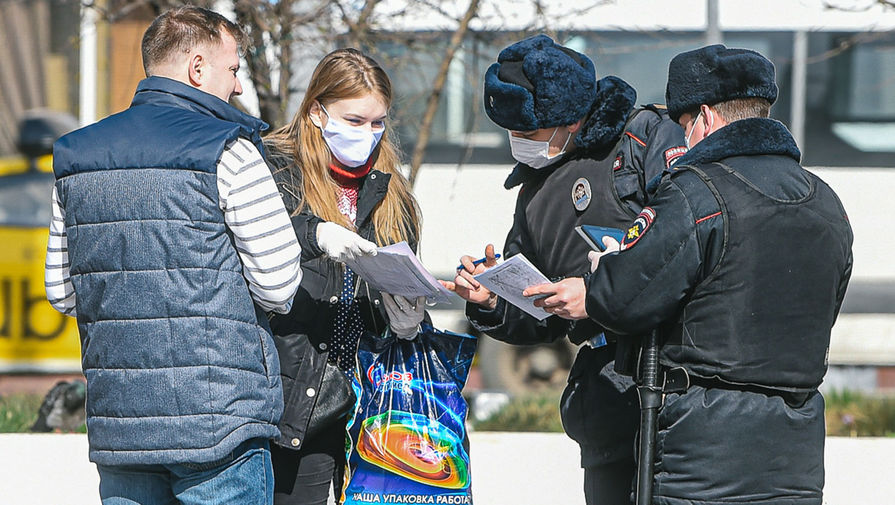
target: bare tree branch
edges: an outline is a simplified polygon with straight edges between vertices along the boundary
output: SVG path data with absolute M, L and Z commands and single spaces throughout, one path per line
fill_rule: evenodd
M 415 145 L 411 163 L 409 182 L 413 185 L 422 162 L 425 151 L 431 132 L 432 125 L 438 105 L 439 100 L 443 90 L 450 65 L 468 30 L 470 21 L 474 18 L 478 11 L 479 5 L 479 0 L 471 0 L 465 14 L 453 34 L 433 84 L 433 88 L 429 97 L 421 128 Z
M 862 6 L 845 6 L 827 1 L 823 2 L 823 8 L 827 10 L 833 10 L 847 12 L 865 12 L 870 10 L 876 6 L 882 6 L 883 8 L 890 9 L 895 8 L 895 1 L 891 0 L 872 0 Z
M 335 47 L 351 45 L 370 54 L 406 83 L 396 96 L 394 116 L 405 122 L 402 131 L 409 132 L 413 146 L 410 158 L 410 181 L 415 182 L 433 136 L 440 139 L 440 134 L 433 131 L 457 51 L 466 44 L 463 62 L 470 83 L 463 89 L 478 89 L 482 62 L 493 58 L 495 49 L 540 31 L 559 39 L 566 33 L 555 29 L 570 20 L 592 14 L 593 9 L 619 0 L 588 0 L 562 5 L 546 0 L 515 0 L 512 10 L 498 8 L 496 0 L 470 0 L 462 17 L 458 19 L 457 7 L 452 0 L 407 0 L 403 3 L 369 0 L 231 0 L 235 19 L 246 31 L 253 44 L 245 53 L 246 68 L 257 94 L 260 118 L 274 126 L 285 124 L 304 84 L 297 79 L 295 72 L 305 73 L 314 61 L 295 61 L 319 49 L 321 55 Z M 105 21 L 114 22 L 140 12 L 144 16 L 189 3 L 211 8 L 221 7 L 222 2 L 211 0 L 106 0 L 98 10 Z M 464 132 L 474 131 L 482 112 L 479 100 L 471 100 L 465 113 L 466 123 L 459 128 Z M 457 146 L 458 162 L 462 165 L 473 154 L 475 143 L 462 143 Z M 679 40 L 655 32 L 656 47 L 679 44 Z M 610 47 L 613 53 L 644 50 L 643 43 Z M 97 0 L 59 0 L 93 6 Z M 895 4 L 895 0 L 866 0 L 871 3 Z M 845 51 L 852 44 L 846 41 L 836 51 Z M 418 19 L 423 19 L 426 26 L 418 27 Z M 238 98 L 233 103 L 243 109 Z M 470 25 L 483 27 L 474 31 Z

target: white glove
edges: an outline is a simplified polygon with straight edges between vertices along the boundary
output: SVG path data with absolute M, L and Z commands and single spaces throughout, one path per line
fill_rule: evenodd
M 425 303 L 425 297 L 418 297 L 413 302 L 402 296 L 397 295 L 393 296 L 387 293 L 382 293 L 382 297 L 389 321 L 389 325 L 393 333 L 399 338 L 409 340 L 414 338 L 420 330 L 420 324 L 424 320 Z
M 604 256 L 617 253 L 620 249 L 620 243 L 612 237 L 608 236 L 603 236 L 603 243 L 605 247 L 605 251 L 590 251 L 588 254 L 588 258 L 591 263 L 590 271 L 591 273 L 595 272 L 598 267 L 600 259 Z
M 333 222 L 320 222 L 317 227 L 317 241 L 319 246 L 328 256 L 337 261 L 343 262 L 364 255 L 376 256 L 377 248 L 376 244 L 361 237 L 357 234 Z

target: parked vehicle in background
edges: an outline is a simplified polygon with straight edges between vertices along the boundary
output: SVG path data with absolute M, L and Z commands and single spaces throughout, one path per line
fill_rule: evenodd
M 0 373 L 36 372 L 59 373 L 80 372 L 80 345 L 75 318 L 64 316 L 53 309 L 47 301 L 44 285 L 44 265 L 51 214 L 50 202 L 54 180 L 52 169 L 52 145 L 58 137 L 77 127 L 77 120 L 67 115 L 45 111 L 33 111 L 20 122 L 18 148 L 21 154 L 13 157 L 0 158 Z

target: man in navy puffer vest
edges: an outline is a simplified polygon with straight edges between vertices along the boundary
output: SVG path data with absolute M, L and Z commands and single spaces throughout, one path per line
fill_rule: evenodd
M 226 101 L 242 91 L 237 76 L 242 30 L 215 12 L 186 6 L 160 15 L 146 31 L 141 45 L 147 78 L 140 83 L 130 108 L 63 137 L 54 146 L 55 185 L 46 272 L 48 298 L 58 310 L 77 317 L 82 347 L 82 365 L 88 385 L 87 416 L 90 459 L 98 465 L 103 503 L 272 503 L 272 478 L 268 440 L 278 435 L 276 426 L 283 407 L 278 361 L 264 311 L 288 312 L 300 278 L 300 247 L 263 155 L 259 134 L 266 124 L 231 107 Z

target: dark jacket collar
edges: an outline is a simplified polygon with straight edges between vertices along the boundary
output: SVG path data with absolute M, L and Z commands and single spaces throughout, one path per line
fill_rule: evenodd
M 620 139 L 627 121 L 636 101 L 636 91 L 619 77 L 609 76 L 597 81 L 596 99 L 590 113 L 575 138 L 576 150 L 563 156 L 553 164 L 537 170 L 518 162 L 505 182 L 505 188 L 510 189 L 537 177 L 545 177 L 560 167 L 570 158 L 592 152 L 601 152 L 615 145 Z
M 157 76 L 151 76 L 141 81 L 138 85 L 131 106 L 149 104 L 182 108 L 212 116 L 216 118 L 241 125 L 246 131 L 251 133 L 252 140 L 269 126 L 260 119 L 244 113 L 215 96 L 173 79 Z
M 358 190 L 356 222 L 358 228 L 364 227 L 377 204 L 385 198 L 388 188 L 391 175 L 373 169 L 364 177 Z
M 696 165 L 714 162 L 736 156 L 769 155 L 785 155 L 799 161 L 801 156 L 801 152 L 784 124 L 776 120 L 764 118 L 750 118 L 733 122 L 713 133 L 693 147 L 675 163 L 675 166 Z

